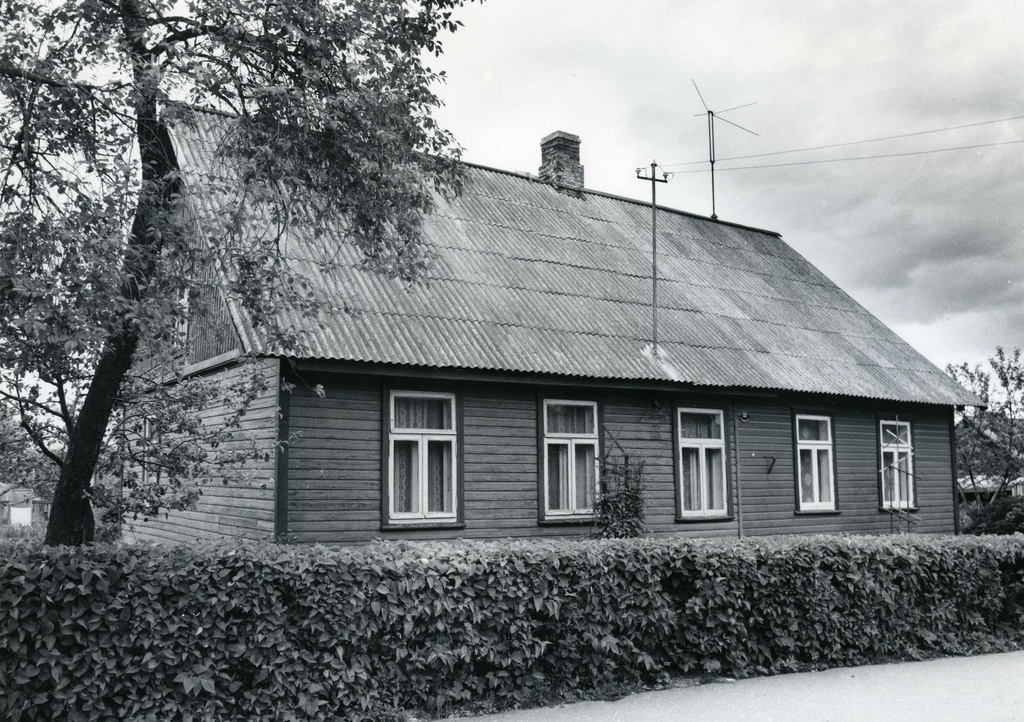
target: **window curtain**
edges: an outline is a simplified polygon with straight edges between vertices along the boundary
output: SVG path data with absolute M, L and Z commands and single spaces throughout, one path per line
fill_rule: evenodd
M 681 465 L 683 504 L 683 511 L 695 511 L 701 509 L 700 488 L 700 464 L 699 449 L 693 448 L 682 448 Z
M 568 444 L 548 444 L 548 510 L 568 510 L 569 474 L 569 449 Z
M 724 487 L 723 466 L 723 453 L 721 449 L 706 449 L 707 493 L 707 509 L 720 511 L 725 508 L 723 491 Z
M 578 444 L 575 450 L 576 510 L 588 509 L 592 507 L 596 483 L 595 446 L 588 444 Z
M 828 451 L 823 449 L 818 449 L 817 454 L 819 493 L 819 501 L 823 503 L 828 503 L 832 502 L 831 475 L 832 469 L 830 461 L 830 455 Z
M 395 428 L 408 429 L 433 429 L 450 430 L 452 426 L 450 399 L 444 398 L 396 397 L 394 401 L 394 417 L 393 424 Z
M 906 506 L 910 506 L 911 491 L 910 478 L 909 455 L 905 452 L 898 453 L 899 490 L 899 497 L 901 505 Z
M 419 465 L 418 442 L 410 440 L 395 440 L 394 445 L 394 492 L 395 496 L 394 505 L 395 511 L 401 513 L 414 513 L 419 511 Z
M 428 441 L 427 478 L 428 511 L 450 513 L 452 509 L 452 446 L 450 441 Z
M 800 471 L 801 500 L 805 503 L 814 503 L 814 481 L 813 454 L 810 449 L 799 449 Z
M 909 507 L 911 503 L 912 489 L 910 467 L 910 456 L 908 452 L 901 452 L 897 453 L 887 451 L 883 453 L 883 503 L 895 506 L 904 506 Z
M 703 414 L 681 413 L 680 418 L 680 437 L 687 438 L 722 439 L 722 431 L 717 414 Z
M 826 441 L 829 439 L 828 422 L 824 420 L 806 419 L 799 419 L 799 439 L 805 441 Z
M 883 502 L 886 504 L 891 504 L 895 501 L 894 496 L 894 464 L 895 458 L 893 452 L 883 452 L 883 482 L 882 486 L 883 496 Z
M 552 404 L 547 407 L 547 432 L 563 434 L 594 434 L 593 407 L 577 405 L 562 405 Z

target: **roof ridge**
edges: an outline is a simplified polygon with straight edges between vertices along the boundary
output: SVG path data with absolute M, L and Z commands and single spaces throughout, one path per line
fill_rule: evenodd
M 585 188 L 578 188 L 543 180 L 530 174 L 520 171 L 511 171 L 468 161 L 460 160 L 460 164 L 473 168 L 507 175 L 558 189 L 563 189 L 629 203 L 649 208 L 651 204 L 643 201 L 606 192 Z M 782 238 L 779 232 L 715 218 L 662 205 L 657 205 L 658 210 L 685 216 L 715 224 L 743 229 Z
M 648 232 L 649 228 L 630 223 L 623 223 L 589 214 L 576 214 L 548 205 L 543 205 L 525 202 L 498 195 L 493 195 L 477 191 L 466 191 L 469 195 L 508 203 L 528 208 L 545 210 L 571 217 L 584 217 L 598 222 L 611 224 L 626 228 Z M 813 264 L 782 241 L 786 248 L 790 250 L 792 254 L 782 254 L 756 250 L 751 251 L 769 257 L 792 261 L 797 261 L 813 267 Z M 734 244 L 724 243 L 716 239 L 702 238 L 700 242 L 706 242 L 724 249 L 747 250 L 744 246 Z M 611 248 L 628 248 L 628 246 L 606 243 L 599 240 L 581 239 L 574 239 Z M 659 236 L 682 237 L 679 233 L 665 227 L 659 232 Z M 436 211 L 430 211 L 434 215 L 455 220 L 467 220 L 443 214 Z M 780 235 L 765 232 L 775 238 L 782 240 Z M 525 230 L 511 226 L 501 226 L 517 230 Z M 746 230 L 758 230 L 747 227 L 742 226 Z

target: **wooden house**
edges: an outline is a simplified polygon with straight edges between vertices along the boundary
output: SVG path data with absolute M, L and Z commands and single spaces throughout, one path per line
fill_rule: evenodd
M 990 476 L 972 476 L 961 474 L 958 481 L 960 490 L 960 498 L 964 503 L 985 502 L 998 498 L 1024 496 L 1024 478 L 1017 478 L 1010 480 L 1004 487 L 1002 479 Z
M 426 222 L 426 240 L 434 257 L 425 284 L 413 287 L 359 270 L 357 253 L 332 232 L 288 250 L 297 269 L 309 271 L 319 294 L 343 309 L 313 323 L 296 313 L 288 322 L 304 331 L 308 353 L 287 357 L 266 346 L 239 306 L 224 298 L 220 329 L 194 328 L 192 372 L 232 378 L 241 355 L 256 354 L 270 384 L 245 415 L 241 432 L 268 451 L 245 484 L 209 483 L 196 509 L 134 524 L 137 537 L 154 540 L 241 537 L 352 544 L 374 539 L 452 539 L 589 535 L 601 456 L 623 449 L 646 463 L 647 522 L 652 534 L 731 537 L 772 534 L 889 533 L 895 513 L 913 513 L 918 532 L 953 533 L 957 524 L 953 410 L 978 402 L 786 244 L 779 234 L 666 208 L 658 208 L 658 344 L 652 347 L 652 257 L 650 204 L 584 189 L 578 137 L 558 131 L 544 139 L 539 176 L 466 164 L 466 185 L 457 199 L 440 199 Z M 179 157 L 187 169 L 208 154 L 201 130 L 177 138 Z M 326 277 L 316 272 L 316 252 L 329 252 L 350 261 Z

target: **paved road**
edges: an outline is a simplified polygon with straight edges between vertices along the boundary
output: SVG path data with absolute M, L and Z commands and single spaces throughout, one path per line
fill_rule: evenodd
M 559 707 L 512 712 L 471 718 L 462 722 L 657 722 L 843 722 L 1024 722 L 1024 651 L 967 658 L 953 658 L 889 665 L 878 665 L 723 682 L 638 694 L 613 702 L 584 702 Z

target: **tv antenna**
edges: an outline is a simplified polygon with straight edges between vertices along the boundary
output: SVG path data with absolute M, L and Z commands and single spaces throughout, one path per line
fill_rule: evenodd
M 726 119 L 718 117 L 725 113 L 754 105 L 756 102 L 749 103 L 719 111 L 713 111 L 709 109 L 695 81 L 691 80 L 706 112 L 708 127 L 709 157 L 711 172 L 712 210 L 711 218 L 716 219 L 714 170 L 715 160 L 715 120 L 717 116 L 721 121 L 758 137 L 757 133 Z M 698 117 L 703 114 L 694 114 Z

